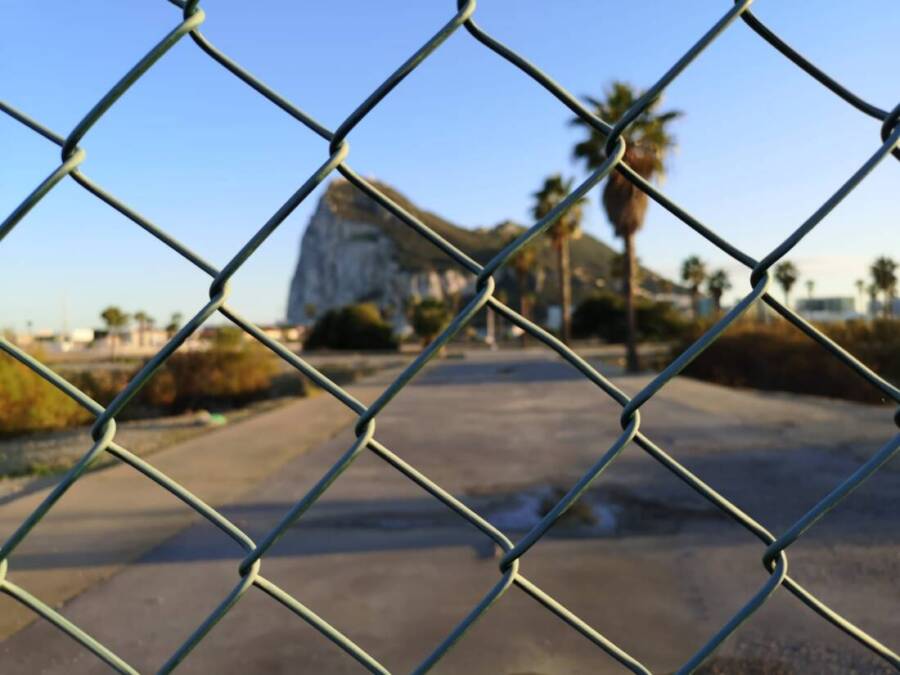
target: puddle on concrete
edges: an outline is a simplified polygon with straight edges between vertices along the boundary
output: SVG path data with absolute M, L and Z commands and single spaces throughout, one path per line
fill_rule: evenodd
M 505 495 L 472 497 L 473 506 L 490 522 L 501 531 L 513 533 L 527 532 L 540 522 L 565 494 L 565 490 L 552 486 L 540 486 Z M 571 536 L 610 536 L 616 533 L 618 520 L 617 507 L 609 503 L 598 493 L 588 491 L 554 524 L 554 530 L 564 530 Z
M 547 536 L 584 537 L 605 537 L 676 532 L 689 521 L 722 516 L 712 507 L 701 503 L 691 507 L 640 497 L 619 486 L 588 489 L 554 524 Z M 382 506 L 345 504 L 339 509 L 332 510 L 325 503 L 321 512 L 303 519 L 302 524 L 306 527 L 346 529 L 370 529 L 394 531 L 465 527 L 465 521 L 453 511 L 434 498 L 418 500 L 387 502 Z M 553 485 L 539 485 L 517 490 L 505 490 L 494 488 L 463 496 L 462 501 L 503 532 L 512 535 L 520 535 L 532 529 L 565 495 L 564 488 Z
M 677 532 L 690 521 L 721 518 L 721 514 L 711 505 L 700 502 L 688 504 L 668 502 L 640 496 L 621 486 L 607 486 L 587 490 L 554 525 L 548 535 L 605 537 L 638 534 L 656 534 Z M 538 523 L 567 494 L 563 487 L 544 485 L 513 492 L 476 495 L 471 498 L 472 505 L 492 523 L 504 532 L 526 532 Z

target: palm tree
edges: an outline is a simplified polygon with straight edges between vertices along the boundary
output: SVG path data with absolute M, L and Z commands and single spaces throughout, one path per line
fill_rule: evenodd
M 602 205 L 616 235 L 622 239 L 626 265 L 624 280 L 624 293 L 627 325 L 626 364 L 630 372 L 638 369 L 635 299 L 637 266 L 636 258 L 635 235 L 643 224 L 648 205 L 648 196 L 621 173 L 616 171 L 607 178 L 602 195 Z M 623 132 L 622 137 L 627 145 L 623 159 L 636 173 L 646 180 L 660 179 L 664 176 L 666 155 L 675 147 L 675 140 L 668 130 L 669 124 L 683 114 L 679 111 L 658 112 L 662 100 L 657 97 Z M 608 88 L 602 100 L 587 97 L 587 101 L 600 118 L 610 122 L 619 120 L 641 95 L 629 85 L 615 80 Z M 584 159 L 589 169 L 598 168 L 606 159 L 606 136 L 580 118 L 575 118 L 572 123 L 587 130 L 588 137 L 575 145 L 573 152 L 575 159 Z
M 878 287 L 874 283 L 870 283 L 866 289 L 870 300 L 869 307 L 869 313 L 874 320 L 877 312 L 877 303 Z
M 529 280 L 537 261 L 537 250 L 535 246 L 527 245 L 517 251 L 510 261 L 510 266 L 515 274 L 519 298 L 519 312 L 524 319 L 529 318 L 532 293 L 529 287 Z M 527 332 L 523 332 L 521 338 L 523 347 L 527 339 Z
M 169 322 L 165 327 L 166 333 L 170 339 L 177 333 L 181 326 L 183 315 L 179 312 L 173 312 Z
M 611 259 L 609 267 L 609 275 L 611 279 L 617 282 L 621 291 L 624 291 L 624 286 L 626 278 L 627 256 L 623 253 L 613 255 Z M 635 257 L 635 266 L 632 274 L 632 278 L 636 287 L 640 285 L 643 277 L 640 266 L 640 259 Z
M 715 308 L 717 314 L 721 312 L 721 300 L 724 293 L 732 287 L 728 274 L 725 270 L 719 269 L 712 273 L 707 280 L 707 288 L 709 293 L 713 299 Z
M 791 261 L 781 261 L 775 268 L 775 279 L 782 289 L 784 294 L 784 303 L 786 307 L 790 308 L 789 302 L 790 292 L 792 288 L 798 279 L 798 272 L 796 266 Z
M 101 319 L 106 323 L 110 341 L 111 357 L 114 361 L 116 354 L 116 346 L 121 329 L 128 324 L 130 317 L 119 308 L 115 306 L 109 306 L 100 313 Z
M 583 215 L 583 204 L 587 201 L 583 198 L 577 201 L 560 216 L 551 227 L 549 232 L 552 244 L 557 253 L 557 263 L 562 315 L 561 338 L 566 344 L 571 338 L 571 280 L 569 243 L 571 239 L 580 237 L 581 232 L 580 225 Z M 534 217 L 539 220 L 549 214 L 572 190 L 573 179 L 564 180 L 560 174 L 555 174 L 545 179 L 542 188 L 533 195 L 535 202 L 532 211 Z
M 883 255 L 875 260 L 870 269 L 871 275 L 875 286 L 883 295 L 884 300 L 883 311 L 885 318 L 891 316 L 893 312 L 893 302 L 898 281 L 897 276 L 897 263 L 892 259 Z
M 152 320 L 148 314 L 144 310 L 136 311 L 133 316 L 138 325 L 138 335 L 139 345 L 143 347 L 145 340 L 145 333 Z
M 815 285 L 815 281 L 811 279 L 805 282 L 806 288 L 807 288 L 808 296 L 811 299 L 813 296 Z
M 681 271 L 681 279 L 689 286 L 693 311 L 695 319 L 699 317 L 699 294 L 700 288 L 707 275 L 705 264 L 698 256 L 694 255 L 689 257 L 683 261 Z

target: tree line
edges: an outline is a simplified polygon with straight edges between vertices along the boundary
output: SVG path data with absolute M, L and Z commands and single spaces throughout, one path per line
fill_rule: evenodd
M 114 358 L 117 344 L 121 335 L 130 324 L 132 320 L 137 323 L 139 344 L 143 346 L 146 334 L 155 326 L 157 320 L 145 311 L 139 310 L 130 315 L 117 306 L 108 306 L 99 314 L 106 327 L 109 337 L 111 352 Z M 169 322 L 163 327 L 168 336 L 173 337 L 180 327 L 183 319 L 181 312 L 176 312 L 171 315 Z

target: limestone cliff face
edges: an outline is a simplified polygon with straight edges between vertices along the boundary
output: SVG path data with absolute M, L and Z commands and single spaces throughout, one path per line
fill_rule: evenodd
M 449 261 L 442 265 L 413 264 L 399 247 L 396 237 L 399 233 L 386 228 L 384 220 L 392 217 L 346 182 L 334 182 L 319 203 L 302 238 L 300 258 L 291 283 L 286 318 L 293 323 L 308 323 L 330 309 L 364 301 L 377 303 L 393 320 L 399 330 L 405 327 L 404 308 L 410 300 L 432 297 L 442 299 L 463 294 L 473 288 L 473 277 L 450 267 Z M 409 229 L 405 236 L 414 238 L 419 236 Z
M 447 255 L 347 181 L 339 178 L 331 183 L 323 195 L 303 235 L 299 260 L 290 288 L 286 319 L 293 323 L 308 324 L 328 310 L 359 302 L 375 302 L 400 332 L 407 329 L 406 312 L 411 303 L 426 297 L 464 301 L 474 292 L 474 278 Z M 420 208 L 388 185 L 376 183 L 378 190 L 474 260 L 484 264 L 525 228 L 508 221 L 491 228 L 470 229 L 457 226 L 430 212 Z M 606 244 L 587 234 L 571 242 L 572 290 L 575 304 L 600 288 L 615 289 L 614 260 L 616 253 Z M 529 282 L 532 316 L 542 321 L 549 308 L 557 303 L 559 295 L 555 253 L 545 240 L 535 243 L 537 260 Z M 649 297 L 682 296 L 687 299 L 687 289 L 671 283 L 646 268 L 641 271 L 641 293 Z M 521 288 L 512 270 L 503 267 L 494 275 L 499 296 L 506 297 L 513 306 L 518 306 Z

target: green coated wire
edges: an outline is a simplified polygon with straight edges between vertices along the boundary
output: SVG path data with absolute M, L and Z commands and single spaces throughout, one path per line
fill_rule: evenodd
M 260 574 L 265 553 L 328 489 L 366 448 L 494 542 L 503 552 L 499 565 L 500 579 L 412 672 L 425 674 L 514 585 L 633 673 L 649 674 L 650 670 L 525 577 L 520 568 L 526 554 L 632 442 L 764 544 L 765 582 L 740 610 L 677 670 L 691 674 L 782 585 L 814 612 L 900 670 L 900 656 L 830 608 L 788 576 L 788 547 L 899 452 L 900 435 L 896 435 L 778 538 L 659 447 L 640 430 L 642 407 L 760 299 L 895 403 L 900 403 L 900 390 L 767 293 L 770 268 L 802 240 L 890 153 L 900 158 L 900 104 L 889 112 L 855 95 L 784 42 L 748 10 L 752 0 L 739 0 L 650 87 L 619 120 L 603 121 L 528 59 L 503 44 L 474 22 L 475 0 L 457 0 L 457 13 L 356 107 L 333 133 L 216 48 L 198 29 L 206 17 L 197 0 L 168 0 L 182 10 L 182 21 L 133 66 L 91 109 L 65 138 L 0 100 L 0 111 L 61 148 L 62 162 L 0 224 L 0 243 L 26 216 L 32 208 L 67 176 L 211 277 L 209 300 L 139 371 L 105 409 L 48 367 L 1 337 L 0 349 L 72 398 L 95 416 L 90 449 L 0 548 L 0 590 L 43 617 L 120 673 L 137 673 L 127 662 L 8 578 L 11 557 L 18 546 L 102 451 L 131 466 L 208 520 L 245 551 L 236 585 L 159 669 L 160 674 L 173 671 L 252 586 L 257 587 L 321 633 L 370 672 L 383 674 L 391 671 L 311 609 Z M 880 146 L 862 166 L 803 223 L 760 261 L 734 246 L 642 178 L 624 162 L 626 129 L 737 18 L 810 76 L 858 110 L 882 122 Z M 587 124 L 607 137 L 607 160 L 546 216 L 530 227 L 483 266 L 428 227 L 348 166 L 349 134 L 395 88 L 462 26 L 472 37 L 536 83 Z M 374 436 L 377 415 L 478 312 L 486 308 L 501 315 L 550 348 L 621 407 L 622 433 L 535 527 L 515 544 L 493 525 L 378 441 Z M 440 335 L 368 407 L 226 304 L 231 277 L 301 202 L 335 170 L 350 182 L 475 277 L 477 294 Z M 78 145 L 126 91 L 186 34 L 214 61 L 328 143 L 328 158 L 220 270 L 86 177 L 80 169 L 87 155 Z M 494 276 L 518 250 L 547 231 L 563 213 L 613 171 L 618 172 L 693 230 L 750 270 L 751 292 L 631 399 L 556 337 L 494 297 Z M 116 418 L 159 367 L 214 313 L 220 313 L 357 414 L 355 442 L 258 544 L 218 511 L 160 471 L 115 442 Z

